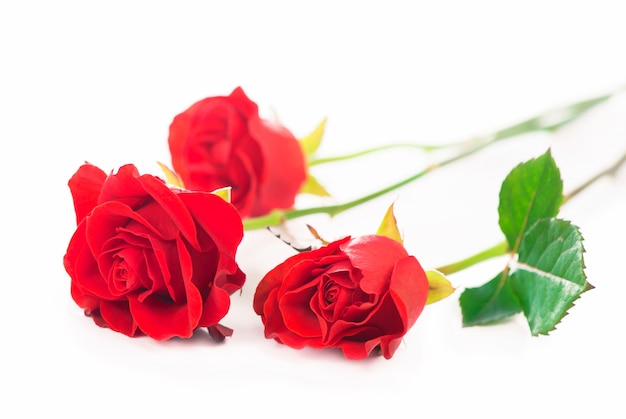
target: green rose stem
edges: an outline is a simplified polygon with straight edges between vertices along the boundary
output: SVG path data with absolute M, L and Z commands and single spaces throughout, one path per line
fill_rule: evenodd
M 435 269 L 445 275 L 455 273 L 492 258 L 502 256 L 510 253 L 512 249 L 509 249 L 508 244 L 506 240 L 466 258 L 450 264 Z M 595 175 L 564 196 L 562 204 L 567 202 L 598 180 L 606 176 L 614 175 L 617 171 L 626 161 L 626 152 L 615 163 Z
M 307 163 L 309 167 L 316 165 L 327 163 L 340 161 L 362 156 L 372 153 L 397 148 L 413 148 L 428 152 L 431 151 L 458 146 L 464 143 L 455 143 L 440 145 L 417 144 L 411 143 L 395 143 L 393 144 L 388 144 L 367 149 L 352 153 L 339 156 L 311 159 Z
M 278 225 L 290 220 L 314 214 L 324 213 L 333 216 L 379 197 L 404 186 L 422 177 L 437 168 L 443 167 L 477 152 L 487 146 L 504 139 L 535 131 L 553 131 L 578 117 L 588 110 L 611 97 L 615 93 L 611 93 L 574 103 L 542 114 L 498 131 L 490 135 L 480 136 L 461 143 L 465 146 L 458 154 L 431 166 L 398 182 L 357 199 L 345 203 L 326 206 L 321 206 L 301 209 L 283 210 L 275 210 L 266 215 L 244 219 L 243 224 L 245 230 L 250 231 Z M 327 161 L 337 161 L 358 156 L 388 148 L 400 146 L 396 145 L 378 147 L 340 157 L 325 159 Z
M 372 193 L 348 202 L 334 205 L 314 207 L 302 209 L 284 210 L 275 210 L 267 215 L 253 218 L 243 219 L 244 230 L 254 230 L 279 225 L 289 220 L 309 215 L 323 213 L 333 216 L 379 197 L 408 184 L 423 176 L 439 167 L 444 166 L 469 155 L 490 144 L 492 142 L 485 142 L 464 152 L 460 153 L 453 157 L 431 166 L 405 179 Z
M 398 148 L 413 148 L 428 152 L 465 145 L 488 139 L 495 141 L 516 136 L 535 131 L 553 131 L 578 117 L 591 108 L 605 101 L 618 92 L 625 89 L 623 87 L 612 93 L 588 99 L 555 109 L 498 131 L 490 135 L 484 136 L 467 141 L 456 142 L 445 144 L 429 144 L 399 143 L 387 144 L 367 149 L 352 153 L 336 156 L 320 158 L 310 158 L 307 164 L 309 167 L 317 165 L 350 159 L 381 151 Z

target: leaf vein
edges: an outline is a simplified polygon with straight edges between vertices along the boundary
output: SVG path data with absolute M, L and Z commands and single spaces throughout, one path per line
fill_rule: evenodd
M 515 265 L 516 269 L 526 270 L 524 271 L 530 272 L 557 282 L 565 286 L 569 287 L 573 285 L 581 289 L 585 288 L 584 287 L 568 279 L 540 269 L 518 261 Z

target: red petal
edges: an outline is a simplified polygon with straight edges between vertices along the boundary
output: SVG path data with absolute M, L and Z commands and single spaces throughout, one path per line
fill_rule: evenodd
M 236 264 L 234 258 L 238 247 L 243 237 L 243 225 L 238 212 L 233 206 L 214 194 L 199 192 L 181 192 L 178 196 L 187 207 L 191 215 L 200 228 L 209 235 L 215 245 L 219 250 L 222 256 L 218 268 L 218 272 L 223 269 L 229 273 L 234 273 L 236 270 Z
M 71 296 L 78 306 L 87 310 L 92 311 L 99 307 L 100 299 L 94 297 L 86 294 L 83 291 L 77 284 L 76 282 L 72 280 L 71 285 Z
M 279 294 L 279 309 L 282 314 L 284 324 L 290 330 L 297 335 L 304 337 L 321 337 L 320 321 L 317 316 L 310 307 L 311 301 L 318 290 L 318 281 L 312 281 L 296 290 L 286 292 L 281 297 Z
M 131 220 L 135 222 L 132 226 L 133 232 L 161 237 L 160 232 L 153 227 L 150 223 L 126 205 L 120 202 L 115 201 L 111 201 L 99 205 L 86 220 L 86 239 L 93 255 L 99 255 L 109 239 L 115 236 L 118 228 L 123 227 L 128 228 Z
M 140 215 L 145 220 L 164 238 L 171 239 L 175 237 L 180 230 L 191 243 L 194 243 L 196 235 L 194 223 L 186 208 L 178 198 L 176 193 L 169 188 L 162 180 L 151 175 L 144 175 L 140 176 L 136 168 L 132 165 L 125 165 L 120 168 L 117 174 L 110 175 L 103 185 L 100 202 L 117 201 L 125 204 Z
M 250 216 L 253 207 L 260 196 L 259 185 L 262 172 L 263 162 L 256 163 L 251 161 L 251 154 L 260 157 L 261 153 L 257 150 L 258 146 L 253 149 L 247 148 L 242 148 L 237 151 L 239 155 L 233 156 L 228 169 L 228 179 L 226 179 L 220 184 L 214 184 L 215 188 L 227 186 L 232 186 L 232 203 L 240 213 L 242 217 L 246 217 Z
M 159 296 L 151 295 L 141 301 L 134 295 L 129 296 L 129 304 L 132 315 L 136 321 L 139 328 L 147 335 L 157 340 L 165 340 L 176 336 L 186 338 L 192 336 L 194 330 L 197 326 L 197 322 L 192 322 L 193 314 L 201 304 L 199 293 L 196 289 L 196 296 L 188 299 L 187 304 L 177 304 L 164 299 Z M 190 289 L 188 295 L 192 292 Z
M 98 198 L 100 194 L 106 175 L 102 170 L 90 164 L 83 164 L 70 179 L 68 185 L 72 195 L 76 217 L 76 223 L 79 224 L 93 209 L 98 203 Z
M 421 313 L 425 305 L 429 288 L 428 281 L 425 273 L 421 266 L 415 257 L 409 256 L 398 261 L 392 275 L 390 285 L 390 294 L 396 303 L 405 322 L 406 322 L 406 331 L 414 324 Z
M 223 342 L 226 337 L 230 337 L 233 333 L 233 329 L 227 327 L 220 324 L 216 324 L 216 325 L 208 327 L 209 334 L 215 341 L 219 342 Z
M 130 313 L 128 303 L 127 301 L 102 301 L 100 305 L 100 313 L 107 326 L 116 331 L 132 337 L 138 335 L 137 325 Z
M 102 189 L 99 200 L 99 204 L 110 201 L 120 201 L 132 208 L 135 208 L 144 202 L 146 197 L 146 193 L 144 189 L 138 181 L 139 173 L 136 167 L 132 164 L 128 164 L 120 167 L 117 173 L 108 175 L 102 186 Z
M 248 117 L 252 115 L 258 115 L 258 106 L 254 101 L 250 100 L 241 87 L 236 87 L 231 94 L 227 97 L 231 103 L 236 106 L 239 111 L 244 115 Z
M 175 171 L 185 183 L 189 176 L 189 168 L 185 156 L 185 150 L 188 140 L 189 142 L 190 126 L 190 114 L 187 112 L 183 112 L 175 117 L 171 123 L 169 129 L 168 143 L 172 162 L 172 166 Z
M 378 235 L 366 235 L 352 240 L 340 248 L 348 255 L 353 266 L 361 271 L 363 276 L 360 282 L 360 287 L 364 292 L 380 296 L 388 290 L 392 271 L 398 260 L 409 255 L 402 245 L 396 241 L 384 236 Z
M 307 177 L 305 157 L 302 149 L 299 143 L 292 133 L 282 126 L 272 125 L 268 122 L 261 119 L 257 116 L 252 116 L 248 122 L 248 126 L 252 137 L 256 139 L 263 155 L 264 173 L 260 180 L 258 197 L 251 212 L 252 216 L 264 215 L 276 208 L 291 208 L 294 204 L 295 198 Z
M 372 340 L 374 341 L 362 342 L 353 342 L 347 341 L 341 343 L 340 347 L 344 355 L 348 359 L 355 360 L 359 360 L 367 358 L 370 354 L 378 345 L 378 340 Z
M 105 277 L 102 276 L 97 263 L 85 241 L 84 231 L 86 230 L 84 221 L 79 226 L 75 234 L 71 240 L 65 257 L 66 265 L 66 269 L 69 267 L 68 271 L 76 287 L 84 294 L 99 298 L 114 299 L 115 297 L 110 291 Z M 79 301 L 76 301 L 79 306 L 83 307 Z
M 336 252 L 340 245 L 350 240 L 350 236 L 346 238 L 333 242 L 319 249 L 299 253 L 286 259 L 285 261 L 275 267 L 264 276 L 257 286 L 253 301 L 253 308 L 258 315 L 261 315 L 263 311 L 263 306 L 270 292 L 280 287 L 294 265 L 298 264 L 302 261 L 307 260 L 315 261 L 325 256 L 330 255 Z M 295 278 L 295 280 L 302 281 L 306 281 L 306 276 L 303 278 Z
M 237 88 L 228 96 L 209 97 L 196 102 L 186 110 L 175 117 L 170 125 L 168 141 L 173 167 L 188 189 L 210 191 L 220 187 L 234 186 L 227 182 L 231 170 L 227 165 L 232 158 L 235 149 L 243 145 L 240 143 L 249 137 L 246 121 L 249 116 L 258 114 L 258 106 L 247 97 L 241 88 Z M 261 153 L 255 149 L 250 153 L 250 158 L 261 158 Z M 255 164 L 252 170 L 256 178 L 258 169 Z M 241 154 L 240 149 L 236 154 Z
M 228 312 L 230 307 L 230 294 L 226 291 L 218 287 L 213 286 L 203 304 L 203 312 L 198 324 L 199 327 L 216 325 L 218 322 L 223 319 Z
M 146 283 L 151 285 L 146 286 L 150 293 L 164 293 L 167 289 L 167 295 L 176 303 L 180 303 L 184 302 L 186 297 L 184 287 L 185 287 L 180 270 L 180 265 L 182 258 L 179 254 L 176 246 L 170 241 L 163 241 L 154 237 L 150 237 L 151 251 L 146 251 L 146 257 L 147 271 L 150 277 L 146 279 Z
M 178 194 L 173 191 L 159 179 L 149 175 L 142 175 L 139 179 L 147 194 L 158 204 L 159 210 L 156 216 L 163 217 L 161 210 L 165 213 L 187 240 L 193 245 L 198 247 L 195 224 L 193 219 L 187 207 L 181 200 Z M 150 219 L 147 215 L 143 217 Z M 160 218 L 155 218 L 156 222 Z M 159 227 L 159 224 L 154 227 Z
M 177 303 L 161 295 L 151 294 L 140 298 L 136 295 L 129 295 L 130 310 L 140 329 L 147 335 L 158 340 L 164 340 L 176 336 L 186 338 L 190 337 L 199 325 L 199 321 L 202 314 L 203 301 L 199 291 L 192 282 L 193 270 L 193 262 L 183 243 L 179 238 L 177 242 L 177 252 L 180 263 L 181 273 L 184 284 L 185 302 Z

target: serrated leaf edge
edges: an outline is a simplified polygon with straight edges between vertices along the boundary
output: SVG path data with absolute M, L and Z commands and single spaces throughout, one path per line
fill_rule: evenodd
M 557 327 L 569 313 L 569 312 L 584 293 L 595 288 L 592 284 L 588 282 L 585 270 L 586 267 L 584 259 L 585 249 L 583 241 L 584 239 L 578 226 L 566 220 L 555 217 L 547 219 L 546 218 L 537 220 L 527 231 L 533 228 L 534 225 L 546 220 L 563 221 L 575 228 L 580 237 L 581 267 L 584 281 L 583 285 L 577 283 L 542 270 L 533 267 L 523 262 L 509 260 L 508 266 L 514 265 L 511 268 L 523 270 L 563 282 L 570 286 L 576 286 L 581 288 L 580 292 L 568 305 L 563 308 L 563 313 L 553 324 L 551 328 L 544 331 L 539 330 L 535 333 L 531 330 L 533 336 L 543 335 L 547 336 L 552 331 L 556 330 Z M 525 310 L 523 315 L 527 318 Z M 575 249 L 570 250 L 575 251 Z

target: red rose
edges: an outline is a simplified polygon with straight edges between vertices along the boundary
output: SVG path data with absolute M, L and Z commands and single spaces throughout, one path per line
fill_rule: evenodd
M 64 266 L 71 278 L 71 294 L 74 300 L 97 324 L 131 336 L 147 335 L 159 341 L 173 337 L 190 337 L 196 328 L 208 327 L 212 337 L 221 339 L 231 331 L 218 324 L 228 311 L 231 294 L 243 286 L 245 276 L 235 261 L 235 253 L 243 235 L 242 221 L 234 207 L 219 197 L 207 192 L 194 192 L 170 188 L 159 178 L 149 175 L 140 175 L 133 165 L 122 166 L 116 174 L 107 175 L 97 167 L 87 164 L 80 167 L 69 182 L 76 214 L 77 228 L 71 239 L 64 258 Z
M 243 217 L 264 215 L 275 209 L 291 208 L 307 176 L 304 153 L 298 141 L 286 128 L 259 118 L 258 106 L 247 97 L 241 88 L 237 88 L 228 96 L 209 97 L 199 101 L 173 119 L 170 128 L 168 141 L 174 170 L 188 189 L 209 191 L 228 186 L 232 187 L 232 202 Z
M 379 348 L 385 358 L 390 359 L 404 336 L 417 319 L 425 304 L 429 287 L 426 275 L 416 258 L 409 255 L 400 243 L 382 235 L 369 235 L 352 239 L 348 237 L 316 250 L 303 252 L 289 258 L 269 272 L 260 282 L 255 293 L 253 305 L 256 313 L 260 315 L 265 327 L 265 336 L 297 349 L 307 346 L 318 348 L 331 347 L 340 348 L 348 359 L 364 359 L 375 349 Z

